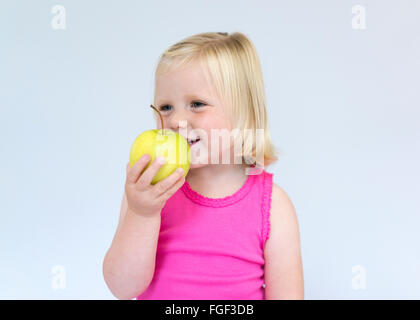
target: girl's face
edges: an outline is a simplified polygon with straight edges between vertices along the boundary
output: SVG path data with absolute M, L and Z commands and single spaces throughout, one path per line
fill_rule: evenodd
M 210 159 L 219 159 L 217 163 L 222 163 L 222 153 L 230 153 L 232 139 L 229 139 L 229 146 L 224 145 L 222 139 L 217 138 L 212 129 L 217 129 L 218 133 L 223 134 L 222 129 L 225 129 L 225 138 L 226 132 L 230 133 L 231 127 L 228 117 L 224 111 L 224 107 L 221 101 L 209 83 L 207 82 L 199 63 L 194 61 L 181 68 L 162 74 L 156 76 L 155 100 L 156 104 L 155 106 L 161 114 L 164 122 L 164 128 L 170 129 L 180 134 L 189 141 L 191 153 L 191 168 L 201 167 L 216 162 Z M 212 139 L 219 140 L 218 147 L 211 151 Z M 197 138 L 201 139 L 196 142 L 190 143 L 191 140 L 195 140 Z M 158 128 L 160 128 L 160 120 L 158 119 Z M 230 163 L 232 163 L 232 156 L 230 156 Z

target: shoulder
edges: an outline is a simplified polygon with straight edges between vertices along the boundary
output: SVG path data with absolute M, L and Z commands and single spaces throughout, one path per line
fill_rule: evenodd
M 291 215 L 295 214 L 295 209 L 290 198 L 286 192 L 278 185 L 276 183 L 272 183 L 271 205 L 270 212 L 270 216 L 274 214 L 275 215 Z
M 264 198 L 263 202 L 264 208 L 263 206 L 265 224 L 268 224 L 268 230 L 270 225 L 277 222 L 280 219 L 287 217 L 291 217 L 295 216 L 295 209 L 290 198 L 284 189 L 274 182 L 274 174 L 269 172 L 264 171 L 263 178 L 263 190 Z M 265 239 L 266 239 L 268 235 L 267 233 Z
M 272 187 L 271 202 L 269 216 L 270 231 L 267 238 L 267 243 L 265 247 L 269 250 L 284 241 L 296 240 L 298 238 L 299 234 L 297 217 L 295 208 L 289 196 L 284 189 L 273 182 Z

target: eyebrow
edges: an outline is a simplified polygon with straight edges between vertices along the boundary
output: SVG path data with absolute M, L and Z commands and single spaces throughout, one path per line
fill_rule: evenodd
M 194 99 L 198 99 L 209 100 L 207 96 L 208 95 L 196 94 L 189 94 L 185 96 L 187 97 L 185 98 L 188 98 L 192 100 Z M 204 97 L 202 98 L 199 97 Z

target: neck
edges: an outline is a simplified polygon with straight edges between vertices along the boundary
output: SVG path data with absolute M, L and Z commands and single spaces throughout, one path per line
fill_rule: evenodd
M 186 178 L 187 181 L 193 190 L 205 196 L 213 198 L 221 198 L 232 194 L 239 190 L 246 181 L 248 177 L 245 170 L 246 166 L 242 164 L 213 164 L 202 167 L 196 168 L 190 170 Z

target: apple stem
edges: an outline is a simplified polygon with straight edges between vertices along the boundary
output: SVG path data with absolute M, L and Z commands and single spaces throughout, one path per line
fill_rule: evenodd
M 164 125 L 163 123 L 163 119 L 160 112 L 152 105 L 149 106 L 154 109 L 159 115 L 161 123 L 161 127 L 162 135 L 164 134 L 163 129 Z

